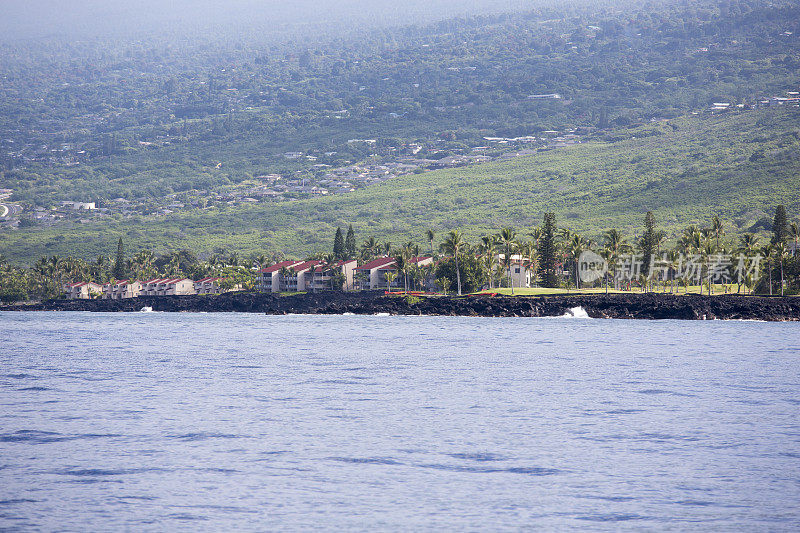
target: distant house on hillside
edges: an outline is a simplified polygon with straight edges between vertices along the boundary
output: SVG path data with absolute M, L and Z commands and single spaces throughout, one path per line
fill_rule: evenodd
M 527 99 L 560 99 L 562 98 L 560 94 L 554 93 L 550 93 L 552 94 L 536 94 L 528 95 Z
M 65 201 L 61 202 L 62 207 L 68 207 L 75 210 L 96 210 L 96 202 L 81 202 Z

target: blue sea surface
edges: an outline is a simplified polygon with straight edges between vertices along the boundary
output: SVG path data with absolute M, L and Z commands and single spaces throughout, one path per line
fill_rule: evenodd
M 4 313 L 0 313 L 0 529 L 56 531 L 485 530 L 798 531 L 800 516 L 800 325 L 787 323 L 586 320 L 572 319 L 341 316 L 283 316 L 183 313 Z

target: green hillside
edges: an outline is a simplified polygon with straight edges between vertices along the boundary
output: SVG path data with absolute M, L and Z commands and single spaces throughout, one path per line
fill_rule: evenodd
M 785 204 L 791 217 L 800 212 L 800 109 L 745 111 L 724 116 L 691 116 L 618 131 L 580 145 L 546 151 L 506 161 L 400 177 L 350 194 L 249 207 L 200 209 L 166 217 L 141 217 L 72 226 L 55 230 L 30 228 L 0 233 L 0 252 L 13 260 L 27 262 L 40 255 L 65 254 L 87 257 L 109 252 L 120 235 L 131 249 L 148 248 L 159 251 L 187 248 L 199 254 L 233 250 L 242 253 L 280 251 L 294 257 L 329 248 L 335 226 L 353 223 L 360 241 L 371 235 L 397 243 L 411 239 L 424 243 L 423 231 L 430 226 L 439 234 L 460 227 L 471 240 L 509 224 L 523 230 L 539 223 L 545 210 L 555 211 L 560 224 L 592 237 L 613 226 L 634 234 L 647 210 L 654 211 L 661 227 L 673 234 L 688 224 L 706 224 L 713 213 L 723 218 L 730 234 L 747 230 L 767 216 L 777 203 Z

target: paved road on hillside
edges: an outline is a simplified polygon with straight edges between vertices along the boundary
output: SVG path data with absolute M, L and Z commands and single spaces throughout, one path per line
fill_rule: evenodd
M 8 217 L 20 214 L 22 212 L 22 208 L 15 204 L 8 204 L 0 203 L 0 218 Z
M 7 203 L 3 203 L 12 195 L 9 193 L 0 194 L 0 218 L 3 218 L 11 216 L 16 215 L 22 212 L 22 208 L 15 204 Z

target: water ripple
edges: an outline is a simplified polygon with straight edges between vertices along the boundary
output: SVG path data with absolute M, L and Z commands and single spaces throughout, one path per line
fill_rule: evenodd
M 503 473 L 524 474 L 538 476 L 547 476 L 561 473 L 562 471 L 558 469 L 535 467 L 520 467 L 498 468 L 441 464 L 421 464 L 416 466 L 423 468 L 455 472 L 476 473 Z
M 335 461 L 347 463 L 360 464 L 367 464 L 390 465 L 403 465 L 404 463 L 399 462 L 393 459 L 383 458 L 358 458 L 336 457 L 331 457 L 328 459 Z
M 641 520 L 648 519 L 648 517 L 636 514 L 623 514 L 609 513 L 607 514 L 598 514 L 578 516 L 574 518 L 579 520 L 599 522 L 615 522 L 635 520 Z
M 165 438 L 176 439 L 188 442 L 219 438 L 224 439 L 233 439 L 244 438 L 240 435 L 227 434 L 210 432 L 197 432 L 195 433 L 191 433 L 175 435 L 166 435 Z

